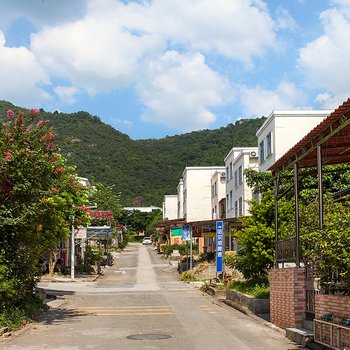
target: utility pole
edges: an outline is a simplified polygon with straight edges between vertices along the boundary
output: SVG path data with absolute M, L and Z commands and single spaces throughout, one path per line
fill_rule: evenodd
M 75 233 L 74 222 L 75 218 L 73 213 L 70 217 L 72 222 L 71 233 L 71 243 L 70 260 L 71 264 L 70 275 L 71 279 L 74 279 L 75 277 Z

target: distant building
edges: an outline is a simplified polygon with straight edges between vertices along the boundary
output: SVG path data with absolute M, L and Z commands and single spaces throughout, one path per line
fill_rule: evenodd
M 217 171 L 212 175 L 211 182 L 211 210 L 212 212 L 211 219 L 215 220 L 217 219 L 224 218 L 226 213 L 225 212 L 226 184 L 226 176 L 225 171 Z
M 232 148 L 231 150 L 225 158 L 226 176 L 226 217 L 237 217 L 249 215 L 249 201 L 256 197 L 255 196 L 251 188 L 247 185 L 244 174 L 244 170 L 248 168 L 258 170 L 258 148 L 254 147 L 249 147 L 245 148 Z
M 183 182 L 183 216 L 187 222 L 202 220 L 208 220 L 212 217 L 211 209 L 212 211 L 211 202 L 211 178 L 215 172 L 225 172 L 225 167 L 217 167 L 185 167 L 182 178 Z
M 274 110 L 259 129 L 256 134 L 258 141 L 259 170 L 264 172 L 292 147 L 295 144 L 301 139 L 313 128 L 332 112 L 332 110 Z
M 163 207 L 163 220 L 170 220 L 177 219 L 178 213 L 178 195 L 166 195 L 164 196 Z
M 153 212 L 158 210 L 162 211 L 162 208 L 154 206 L 150 206 L 148 207 L 124 207 L 123 209 L 127 211 L 132 211 L 149 212 Z

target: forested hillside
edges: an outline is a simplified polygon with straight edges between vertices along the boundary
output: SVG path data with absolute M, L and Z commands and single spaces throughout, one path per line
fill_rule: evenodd
M 175 194 L 177 185 L 185 166 L 223 165 L 223 159 L 232 147 L 247 146 L 257 146 L 255 134 L 265 119 L 263 118 L 241 120 L 220 129 L 199 131 L 165 138 L 157 140 L 134 140 L 104 123 L 97 117 L 85 112 L 80 112 L 69 114 L 57 112 L 52 113 L 41 111 L 40 115 L 43 120 L 49 119 L 57 135 L 57 143 L 61 148 L 61 152 L 67 159 L 70 164 L 76 165 L 78 174 L 83 177 L 110 185 L 115 184 L 116 190 L 121 192 L 122 205 L 132 205 L 136 203 L 140 205 L 161 205 L 164 194 Z M 0 101 L 0 115 L 5 118 L 7 109 L 19 110 L 24 108 L 17 107 L 6 101 Z

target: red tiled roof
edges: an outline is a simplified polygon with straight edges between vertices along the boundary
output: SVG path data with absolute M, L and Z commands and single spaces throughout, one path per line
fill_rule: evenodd
M 323 161 L 324 165 L 344 163 L 350 162 L 350 98 L 349 98 L 303 138 L 272 165 L 269 169 L 273 172 L 277 172 L 286 169 L 290 169 L 296 162 L 300 168 L 315 167 L 317 164 L 317 146 L 320 145 L 322 149 Z

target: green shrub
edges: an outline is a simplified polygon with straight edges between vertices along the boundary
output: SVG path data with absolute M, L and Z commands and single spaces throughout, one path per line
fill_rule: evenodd
M 235 280 L 230 282 L 230 289 L 232 289 L 242 293 L 245 294 L 252 296 L 259 299 L 265 299 L 269 298 L 270 294 L 270 288 L 267 279 L 254 279 L 256 280 L 239 281 Z

